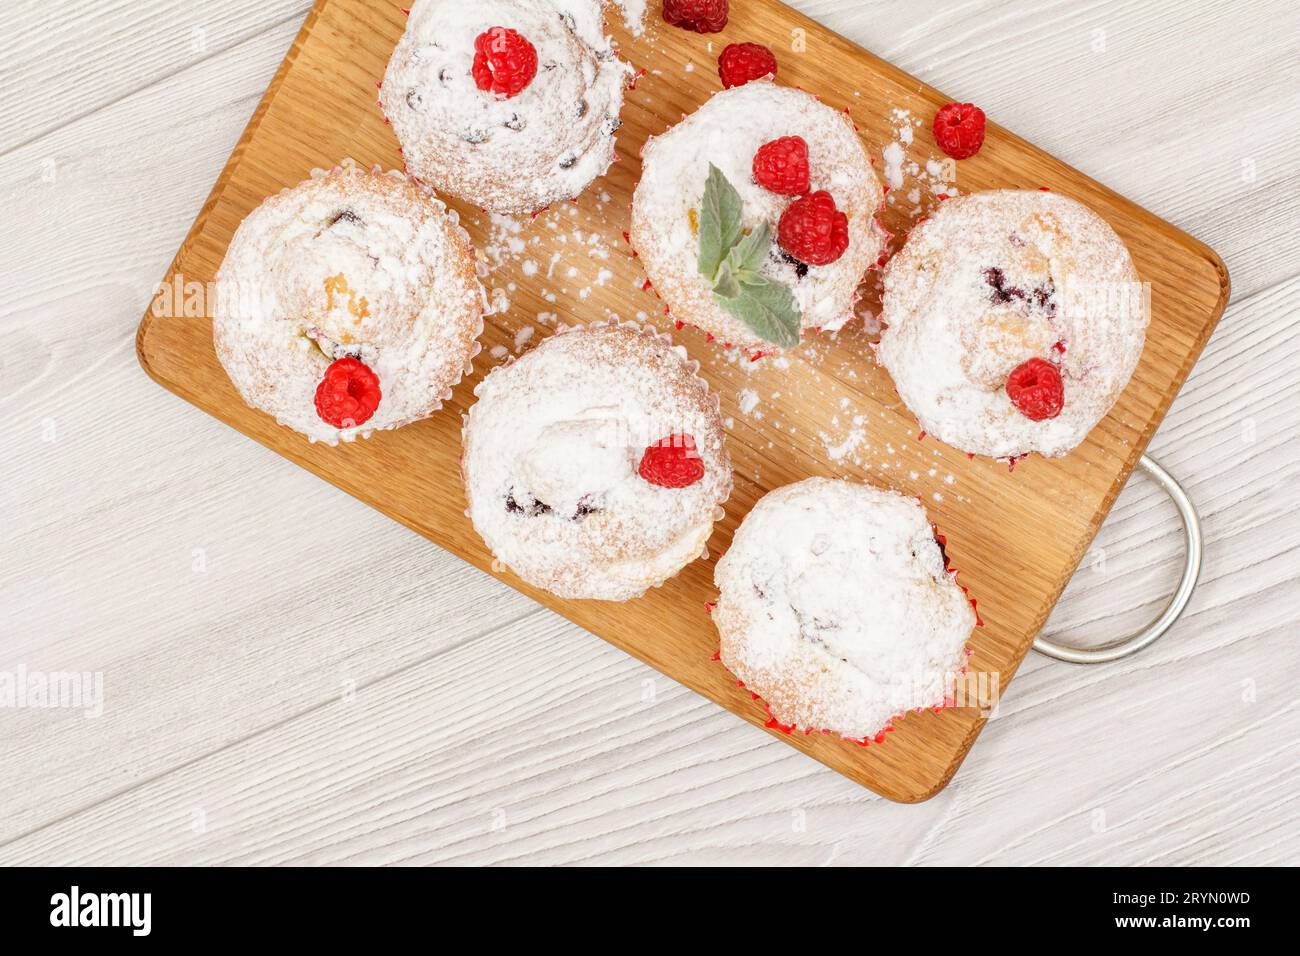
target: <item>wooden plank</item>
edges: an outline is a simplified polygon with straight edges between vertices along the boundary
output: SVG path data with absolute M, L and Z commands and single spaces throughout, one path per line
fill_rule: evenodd
M 405 792 L 430 753 L 414 742 L 366 802 L 349 803 L 299 773 L 233 793 L 225 816 L 242 820 L 240 851 L 225 844 L 233 830 L 214 825 L 203 840 L 159 826 L 154 793 L 174 770 L 193 793 L 211 794 L 225 775 L 258 779 L 262 747 L 283 764 L 310 767 L 320 758 L 309 742 L 339 732 L 315 705 L 339 698 L 339 685 L 309 675 L 357 642 L 381 649 L 394 634 L 474 623 L 513 591 L 450 556 L 153 386 L 122 351 L 106 363 L 104 349 L 127 345 L 139 311 L 294 34 L 284 25 L 0 157 L 7 227 L 0 235 L 0 312 L 7 337 L 0 394 L 26 381 L 20 409 L 0 424 L 10 455 L 0 460 L 2 668 L 76 666 L 89 654 L 105 669 L 109 704 L 99 722 L 56 711 L 18 728 L 0 711 L 6 741 L 0 822 L 21 795 L 25 830 L 53 824 L 15 847 L 26 859 L 76 863 L 108 834 L 124 833 L 105 863 L 243 858 L 265 844 L 281 858 L 306 859 L 344 841 L 343 859 L 384 841 L 392 855 L 431 858 L 452 839 L 433 825 L 457 815 L 488 817 L 461 777 L 427 784 L 426 805 L 444 808 L 396 837 L 385 829 L 385 807 Z M 687 861 L 964 863 L 1111 855 L 1110 862 L 1278 863 L 1296 858 L 1297 805 L 1236 784 L 1267 778 L 1266 753 L 1299 732 L 1284 721 L 1223 741 L 1215 715 L 1275 707 L 1266 694 L 1247 706 L 1236 692 L 1203 694 L 1188 711 L 1164 711 L 1161 696 L 1176 689 L 1163 657 L 1088 671 L 1029 658 L 997 719 L 947 792 L 923 806 L 896 807 L 820 768 L 660 677 L 657 700 L 676 717 L 680 747 L 646 754 L 637 727 L 644 665 L 543 676 L 495 670 L 511 643 L 547 634 L 568 661 L 622 657 L 542 608 L 512 629 L 477 644 L 468 679 L 410 709 L 404 719 L 425 728 L 483 695 L 530 697 L 545 683 L 562 685 L 551 706 L 574 737 L 544 756 L 560 794 L 530 831 L 483 832 L 455 848 L 461 860 Z M 1290 332 L 1294 285 L 1250 296 L 1294 269 L 1298 190 L 1283 185 L 1300 120 L 1278 64 L 1293 55 L 1295 7 L 1257 0 L 1235 5 L 1230 49 L 1212 6 L 1185 22 L 1181 3 L 1095 3 L 1084 21 L 1123 39 L 1095 56 L 1068 5 L 913 2 L 883 6 L 848 0 L 800 0 L 805 12 L 990 113 L 1214 245 L 1232 267 L 1235 301 L 1150 446 L 1208 503 L 1209 549 L 1204 586 L 1166 646 L 1201 670 L 1231 669 L 1230 691 L 1247 676 L 1276 675 L 1281 688 L 1300 679 L 1295 656 L 1269 640 L 1271 627 L 1296 627 L 1287 560 L 1300 520 L 1278 490 L 1296 485 L 1296 411 L 1278 417 L 1278 401 L 1298 392 L 1273 346 Z M 1177 519 L 1141 478 L 1129 483 L 1096 540 L 1107 556 L 1104 573 L 1090 552 L 1057 608 L 1051 624 L 1098 640 L 1145 620 L 1177 569 Z M 1119 755 L 1134 800 L 1162 817 L 1159 824 L 1115 814 L 1099 834 L 1077 807 L 1105 801 L 1112 777 L 1083 792 L 1057 783 L 1101 777 Z M 70 54 L 33 61 L 33 80 L 56 83 L 98 30 L 98 5 L 80 4 L 47 37 Z M 1117 751 L 1072 747 L 1103 699 L 1150 702 L 1125 723 L 1138 738 Z M 187 654 L 258 627 L 276 636 L 215 678 Z M 507 808 L 520 785 L 489 760 L 490 734 L 454 740 Z M 1197 145 L 1170 158 L 1165 123 L 1143 104 L 1147 95 L 1173 106 Z M 137 0 L 121 18 L 142 34 L 176 7 L 172 0 Z M 1207 42 L 1216 43 L 1216 71 L 1156 68 Z M 999 855 L 1013 834 L 987 825 L 1012 799 L 1027 839 Z M 279 734 L 290 715 L 310 711 L 317 730 L 286 746 Z M 437 618 L 447 587 L 468 593 L 462 618 Z M 175 695 L 149 692 L 181 674 L 193 706 L 178 711 Z M 1261 157 L 1259 183 L 1246 184 L 1236 175 L 1243 152 Z M 50 353 L 56 361 L 36 382 L 22 378 L 23 362 Z M 999 43 L 1013 49 L 1020 79 L 1012 84 L 995 57 Z M 204 756 L 240 740 L 237 770 Z M 321 593 L 347 578 L 347 602 L 321 608 Z M 600 721 L 583 722 L 606 686 L 616 690 Z M 58 183 L 40 181 L 41 157 L 60 156 Z M 208 547 L 208 574 L 189 572 L 194 546 Z M 1259 453 L 1243 456 L 1243 429 L 1255 419 Z M 1028 763 L 1034 772 L 1012 792 L 1001 779 Z M 59 441 L 40 442 L 42 420 L 53 413 Z M 174 608 L 168 620 L 139 616 L 152 606 Z M 95 745 L 51 763 L 88 734 Z M 942 46 L 948 55 L 927 71 L 925 53 Z M 1178 747 L 1148 752 L 1148 732 Z M 722 760 L 732 784 L 703 772 Z M 307 695 L 278 695 L 302 676 Z M 345 747 L 374 746 L 359 728 Z M 328 626 L 331 613 L 346 615 L 347 631 Z M 22 32 L 0 34 L 0 48 L 24 38 Z M 1215 743 L 1200 761 L 1180 754 Z M 1070 82 L 1052 82 L 1068 62 Z
M 969 462 L 951 449 L 914 442 L 915 422 L 898 405 L 885 376 L 867 361 L 864 338 L 850 334 L 807 346 L 788 362 L 771 362 L 755 371 L 705 352 L 706 372 L 732 418 L 741 382 L 782 393 L 778 414 L 731 431 L 739 487 L 713 548 L 722 549 L 740 515 L 766 490 L 807 474 L 837 473 L 872 478 L 925 499 L 949 539 L 951 554 L 987 610 L 989 625 L 974 638 L 973 668 L 996 672 L 1005 686 L 1213 328 L 1227 296 L 1227 272 L 1209 249 L 1002 129 L 995 129 L 982 155 L 964 165 L 964 189 L 1045 185 L 1081 199 L 1101 212 L 1128 242 L 1143 278 L 1153 283 L 1153 327 L 1142 362 L 1121 402 L 1081 448 L 1063 462 L 1028 462 L 1012 477 L 994 462 Z M 233 229 L 261 198 L 344 155 L 389 166 L 397 162 L 396 144 L 373 106 L 373 90 L 403 23 L 387 4 L 331 0 L 317 4 L 172 268 L 191 282 L 211 279 Z M 146 317 L 138 339 L 142 365 L 167 387 L 484 569 L 491 561 L 454 502 L 459 424 L 448 414 L 341 450 L 313 447 L 240 404 L 211 352 L 206 322 Z M 528 594 L 758 724 L 765 717 L 709 658 L 717 639 L 699 609 L 711 592 L 706 564 L 698 563 L 663 589 L 622 607 L 560 602 L 523 587 Z M 544 251 L 552 221 L 600 232 L 610 248 L 623 226 L 640 143 L 704 99 L 716 82 L 701 70 L 687 69 L 707 50 L 705 38 L 652 26 L 643 39 L 622 38 L 629 58 L 661 64 L 628 99 L 618 167 L 576 205 L 553 211 L 530 226 Z M 831 105 L 848 109 L 876 147 L 887 139 L 895 108 L 930 116 L 942 96 L 782 5 L 764 1 L 747 10 L 745 33 L 779 48 L 792 29 L 804 30 L 817 56 L 788 58 L 782 79 L 818 91 Z M 910 716 L 886 745 L 864 749 L 825 737 L 785 737 L 786 741 L 894 800 L 924 799 L 946 784 L 983 723 L 974 708 Z M 835 414 L 832 397 L 861 405 L 872 423 L 871 456 L 828 468 L 823 427 Z M 607 259 L 614 282 L 592 284 L 584 315 L 647 313 L 633 298 L 639 271 L 626 252 Z M 492 277 L 500 288 L 515 282 L 514 311 L 534 315 L 546 312 L 545 289 L 508 261 Z M 485 345 L 505 347 L 515 332 L 509 322 L 494 321 L 484 336 Z M 826 89 L 826 75 L 866 77 L 869 96 L 851 88 Z M 461 208 L 474 238 L 490 246 L 490 223 Z M 902 233 L 909 223 L 899 205 L 886 212 L 886 225 Z M 470 383 L 463 384 L 450 404 L 465 409 Z M 1006 545 L 1008 527 L 1031 556 Z M 447 493 L 429 499 L 429 480 Z M 334 117 L 338 125 L 322 129 L 320 115 Z M 694 352 L 707 347 L 682 337 Z
M 180 71 L 205 63 L 267 30 L 302 19 L 310 5 L 306 0 L 232 0 L 219 4 L 195 0 L 143 3 L 138 0 L 113 0 L 70 9 L 66 4 L 31 3 L 5 11 L 6 95 L 0 102 L 0 155 L 36 141 Z

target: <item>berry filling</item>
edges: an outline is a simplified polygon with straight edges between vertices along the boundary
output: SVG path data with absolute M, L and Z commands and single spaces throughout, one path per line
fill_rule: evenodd
M 477 87 L 483 91 L 489 91 L 502 98 L 510 98 L 520 93 L 530 84 L 537 72 L 538 62 L 536 50 L 528 40 L 515 30 L 499 26 L 490 28 L 475 39 L 475 51 L 471 71 Z
M 666 488 L 683 488 L 694 484 L 703 478 L 705 471 L 703 463 L 698 454 L 693 436 L 686 434 L 673 434 L 645 448 L 637 473 L 647 482 Z
M 516 500 L 513 490 L 506 495 L 505 506 L 508 513 L 526 514 L 529 518 L 551 513 L 552 509 L 548 504 L 530 498 L 527 505 L 522 505 Z
M 531 496 L 526 497 L 527 504 L 521 504 L 512 489 L 507 495 L 505 501 L 505 508 L 507 512 L 514 514 L 521 514 L 531 518 L 554 513 L 550 505 Z M 602 509 L 593 504 L 589 495 L 583 497 L 578 503 L 573 515 L 569 520 L 576 521 L 589 515 L 599 513 Z
M 809 271 L 809 265 L 795 258 L 783 250 L 779 250 L 780 261 L 788 263 L 794 266 L 797 278 L 801 280 L 806 277 Z
M 1007 378 L 1006 391 L 1011 402 L 1024 416 L 1035 422 L 1055 418 L 1063 409 L 1064 393 L 1063 382 L 1059 369 L 1049 361 L 1035 356 L 1015 368 Z
M 335 214 L 327 224 L 331 227 L 342 221 L 354 225 L 361 225 L 362 221 L 352 210 L 345 208 Z
M 1021 301 L 1045 310 L 1050 314 L 1054 314 L 1056 310 L 1055 293 L 1055 286 L 1050 276 L 1045 284 L 1027 292 L 1022 288 L 1008 285 L 1005 274 L 1001 268 L 991 267 L 984 270 L 985 281 L 993 290 L 989 298 L 993 304 L 1005 304 L 1015 301 Z
M 356 358 L 346 357 L 333 362 L 327 370 L 315 393 L 315 407 L 320 418 L 333 427 L 343 429 L 360 426 L 371 418 L 379 405 L 382 395 L 378 378 L 372 370 Z

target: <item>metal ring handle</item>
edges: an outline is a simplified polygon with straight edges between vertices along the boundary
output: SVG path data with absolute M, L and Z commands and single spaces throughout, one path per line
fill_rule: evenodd
M 1181 579 L 1170 601 L 1161 614 L 1149 625 L 1136 633 L 1095 648 L 1080 648 L 1058 644 L 1040 636 L 1034 640 L 1033 649 L 1052 658 L 1070 663 L 1091 664 L 1113 661 L 1137 652 L 1152 644 L 1168 631 L 1186 607 L 1196 586 L 1200 571 L 1202 555 L 1202 530 L 1196 509 L 1179 483 L 1155 461 L 1143 455 L 1139 461 L 1139 467 L 1165 491 L 1178 509 L 1186 538 L 1185 558 Z

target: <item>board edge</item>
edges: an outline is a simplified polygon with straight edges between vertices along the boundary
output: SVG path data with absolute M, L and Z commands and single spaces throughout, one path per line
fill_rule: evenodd
M 203 232 L 212 211 L 218 204 L 248 145 L 256 134 L 264 118 L 307 41 L 321 13 L 332 0 L 315 0 L 304 21 L 244 129 L 175 255 L 164 272 L 163 285 L 170 284 L 193 241 Z M 150 298 L 136 332 L 135 345 L 137 362 L 145 373 L 160 386 L 184 399 L 184 395 L 153 368 L 146 349 L 146 341 L 153 322 L 157 317 L 154 313 L 154 298 Z

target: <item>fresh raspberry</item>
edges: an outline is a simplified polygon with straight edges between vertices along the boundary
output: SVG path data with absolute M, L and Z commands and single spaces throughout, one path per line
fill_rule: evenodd
M 668 488 L 682 488 L 690 486 L 703 478 L 705 470 L 697 451 L 693 436 L 686 434 L 673 434 L 646 448 L 639 466 L 638 473 L 646 482 Z
M 753 176 L 758 184 L 769 191 L 782 195 L 801 196 L 810 190 L 810 175 L 807 142 L 799 136 L 786 136 L 766 143 L 757 150 L 752 163 Z
M 973 104 L 948 103 L 936 113 L 933 125 L 933 131 L 936 142 L 944 153 L 955 159 L 965 159 L 977 154 L 984 142 L 986 121 L 984 112 Z
M 380 402 L 381 394 L 379 379 L 371 369 L 357 359 L 348 357 L 334 361 L 328 368 L 315 393 L 315 407 L 322 420 L 336 428 L 349 428 L 359 426 L 371 418 Z
M 1035 422 L 1055 418 L 1062 410 L 1064 398 L 1063 382 L 1058 368 L 1047 360 L 1035 357 L 1028 360 L 1017 367 L 1010 373 L 1006 383 L 1006 391 L 1012 403 L 1024 415 Z
M 722 51 L 718 60 L 719 74 L 724 88 L 733 88 L 763 77 L 777 74 L 777 61 L 771 50 L 763 45 L 752 43 L 728 44 Z
M 489 29 L 477 37 L 471 71 L 477 86 L 480 90 L 492 92 L 502 98 L 511 98 L 527 87 L 537 72 L 538 61 L 535 48 L 528 40 L 515 30 L 497 26 Z
M 840 258 L 847 248 L 849 241 L 847 216 L 837 209 L 834 199 L 828 191 L 820 190 L 797 199 L 785 210 L 778 224 L 778 240 L 782 248 L 796 259 L 809 265 L 818 266 L 830 264 Z
M 663 7 L 663 18 L 668 24 L 701 33 L 718 33 L 726 26 L 729 10 L 729 0 L 665 0 Z

